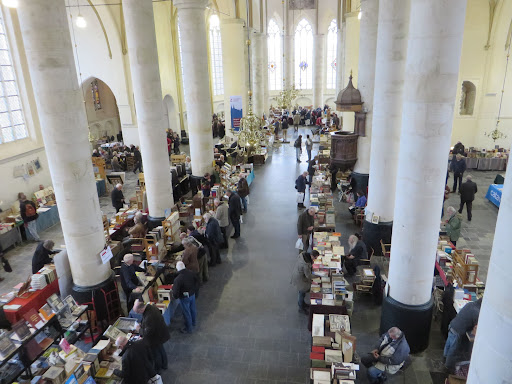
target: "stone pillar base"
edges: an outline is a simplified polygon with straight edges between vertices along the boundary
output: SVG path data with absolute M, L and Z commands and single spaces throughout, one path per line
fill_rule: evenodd
M 72 295 L 78 304 L 86 304 L 93 303 L 96 311 L 97 320 L 99 321 L 108 320 L 108 310 L 112 313 L 117 312 L 119 317 L 121 310 L 119 296 L 115 282 L 115 275 L 113 271 L 108 279 L 101 283 L 91 287 L 87 287 L 79 286 L 74 284 L 72 290 Z M 105 296 L 110 291 L 114 291 L 114 294 L 110 295 L 110 298 Z M 115 304 L 119 307 L 114 308 Z M 112 302 L 107 302 L 109 300 Z
M 429 301 L 422 305 L 408 305 L 400 303 L 389 296 L 385 296 L 383 302 L 381 315 L 380 334 L 384 333 L 392 327 L 398 327 L 403 331 L 410 347 L 411 353 L 417 353 L 425 350 L 428 346 L 432 318 L 433 302 L 432 296 Z
M 148 215 L 148 229 L 151 230 L 161 225 L 162 225 L 162 223 L 165 219 L 165 217 L 153 217 Z
M 363 174 L 355 172 L 353 172 L 352 175 L 352 179 L 355 180 L 355 188 L 354 193 L 358 191 L 364 191 L 365 195 L 367 192 L 367 190 L 369 178 L 369 174 Z
M 372 247 L 375 255 L 382 255 L 382 248 L 380 243 L 381 239 L 385 244 L 391 244 L 391 239 L 393 222 L 379 222 L 378 224 L 374 224 L 366 220 L 365 220 L 363 224 L 363 233 L 362 231 L 363 240 L 367 246 L 367 248 Z

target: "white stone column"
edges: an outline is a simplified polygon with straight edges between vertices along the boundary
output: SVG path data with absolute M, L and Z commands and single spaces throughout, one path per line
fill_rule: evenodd
M 226 133 L 231 135 L 231 122 L 230 97 L 235 96 L 242 96 L 243 115 L 247 114 L 247 93 L 246 78 L 247 64 L 244 59 L 246 46 L 247 34 L 244 25 L 244 20 L 240 19 L 228 19 L 221 19 L 222 56 L 223 60 L 224 90 L 224 104 Z
M 318 34 L 314 36 L 314 41 L 313 54 L 314 58 L 313 77 L 313 103 L 314 107 L 319 107 L 323 108 L 324 104 L 323 94 L 325 73 L 325 34 Z
M 260 118 L 265 111 L 264 104 L 264 70 L 267 68 L 264 66 L 263 51 L 263 42 L 266 37 L 264 34 L 258 33 L 252 33 L 251 38 L 250 54 L 251 56 L 251 69 L 253 101 L 253 113 Z
M 373 109 L 373 98 L 375 75 L 375 67 L 378 21 L 379 0 L 361 0 L 361 7 L 362 16 L 360 22 L 359 58 L 358 65 L 358 74 L 357 87 L 361 93 L 363 103 L 363 109 L 367 110 L 366 121 L 366 131 L 365 136 L 358 137 L 358 159 L 354 167 L 354 172 L 365 176 L 369 174 L 370 164 L 371 140 Z M 367 180 L 365 185 L 357 188 L 366 190 Z
M 153 4 L 151 0 L 124 0 L 123 5 L 123 10 L 126 29 L 127 42 L 137 119 L 148 203 L 150 217 L 157 219 L 165 219 L 165 212 L 170 213 L 173 201 L 165 128 L 160 76 L 153 9 Z
M 105 244 L 102 220 L 90 155 L 88 137 L 88 127 L 83 98 L 77 76 L 65 4 L 64 0 L 21 0 L 17 12 L 36 103 L 51 176 L 58 206 L 60 219 L 74 283 L 81 287 L 92 287 L 107 281 L 111 275 L 110 264 L 102 264 L 99 254 Z
M 449 150 L 452 127 L 452 122 L 464 28 L 466 0 L 453 0 L 442 2 L 426 0 L 411 0 L 411 5 L 403 101 L 402 124 L 396 190 L 395 205 L 390 267 L 385 301 L 382 312 L 381 330 L 392 322 L 404 330 L 412 350 L 420 350 L 428 347 L 428 336 L 430 327 L 432 302 L 431 297 L 432 281 L 446 173 L 446 154 Z M 404 195 L 407 201 L 404 207 Z
M 512 282 L 508 272 L 512 267 L 509 248 L 510 240 L 510 221 L 512 217 L 512 164 L 509 159 L 495 231 L 492 251 L 487 276 L 485 294 L 480 313 L 475 343 L 473 349 L 468 380 L 468 384 L 493 383 L 506 383 L 510 381 L 511 375 L 511 366 L 512 346 L 510 342 L 510 336 L 512 332 L 512 309 L 509 294 L 512 288 Z
M 294 58 L 294 38 L 293 34 L 289 34 L 289 31 L 284 37 L 284 58 L 283 62 L 284 66 L 284 70 L 283 74 L 285 81 L 285 88 L 291 88 L 295 85 Z
M 358 13 L 356 12 L 352 12 L 345 14 L 345 19 L 343 26 L 345 27 L 343 35 L 344 45 L 342 71 L 343 69 L 343 82 L 341 86 L 341 90 L 345 88 L 348 84 L 351 73 L 354 79 L 352 79 L 354 87 L 358 88 L 358 71 L 359 49 L 359 32 L 360 22 L 357 17 Z M 342 112 L 341 115 L 343 118 L 343 130 L 353 131 L 354 127 L 354 112 Z
M 186 81 L 185 102 L 187 106 L 187 116 L 189 131 L 190 150 L 193 175 L 202 176 L 207 172 L 211 171 L 213 159 L 213 141 L 211 127 L 211 99 L 209 89 L 209 78 L 205 15 L 207 0 L 174 0 L 174 4 L 177 8 L 180 22 L 180 33 L 182 45 L 182 54 L 184 77 Z M 225 107 L 226 112 L 229 108 L 229 102 Z M 228 131 L 228 124 L 226 120 L 226 128 Z
M 386 244 L 390 242 L 391 231 L 394 211 L 396 181 L 400 143 L 400 131 L 402 119 L 402 112 L 403 92 L 409 21 L 410 0 L 389 0 L 386 5 L 379 8 L 378 31 L 375 71 L 373 115 L 371 139 L 371 150 L 368 201 L 366 212 L 365 235 L 364 241 L 376 250 L 380 249 L 380 241 L 382 238 Z M 371 224 L 373 214 L 379 216 L 379 224 Z

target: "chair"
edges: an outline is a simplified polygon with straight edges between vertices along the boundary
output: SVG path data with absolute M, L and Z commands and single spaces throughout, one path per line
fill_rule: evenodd
M 360 265 L 371 266 L 371 260 L 374 254 L 374 250 L 371 246 L 370 248 L 369 255 L 367 259 L 359 259 Z
M 433 293 L 434 301 L 434 307 L 435 305 L 434 312 L 434 320 L 437 320 L 437 317 L 439 313 L 443 313 L 443 304 L 442 299 L 444 291 L 441 289 L 437 287 L 436 286 Z
M 354 222 L 356 225 L 360 225 L 361 227 L 361 229 L 365 219 L 365 208 L 363 207 L 356 207 L 355 210 L 353 217 Z
M 380 241 L 382 253 L 382 257 L 383 256 L 387 258 L 390 258 L 390 254 L 391 244 L 385 244 L 382 239 Z

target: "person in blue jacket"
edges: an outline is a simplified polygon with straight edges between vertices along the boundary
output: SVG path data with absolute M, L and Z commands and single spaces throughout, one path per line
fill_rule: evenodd
M 362 191 L 357 191 L 356 196 L 357 194 L 357 199 L 355 205 L 350 207 L 349 208 L 350 213 L 353 215 L 354 215 L 357 208 L 363 208 L 366 206 L 367 200 L 365 193 Z
M 295 182 L 295 187 L 298 193 L 302 193 L 302 202 L 297 201 L 298 208 L 304 208 L 304 199 L 306 188 L 308 172 L 306 171 L 299 175 Z
M 452 193 L 458 192 L 457 191 L 457 182 L 459 186 L 459 191 L 462 184 L 463 175 L 466 169 L 466 162 L 464 157 L 459 153 L 458 153 L 452 161 L 451 164 L 451 168 L 454 174 L 454 181 Z

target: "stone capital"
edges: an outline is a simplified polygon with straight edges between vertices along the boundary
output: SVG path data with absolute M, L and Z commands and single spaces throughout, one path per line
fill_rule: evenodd
M 198 9 L 205 10 L 208 3 L 208 0 L 174 0 L 174 5 L 178 10 L 183 9 Z

